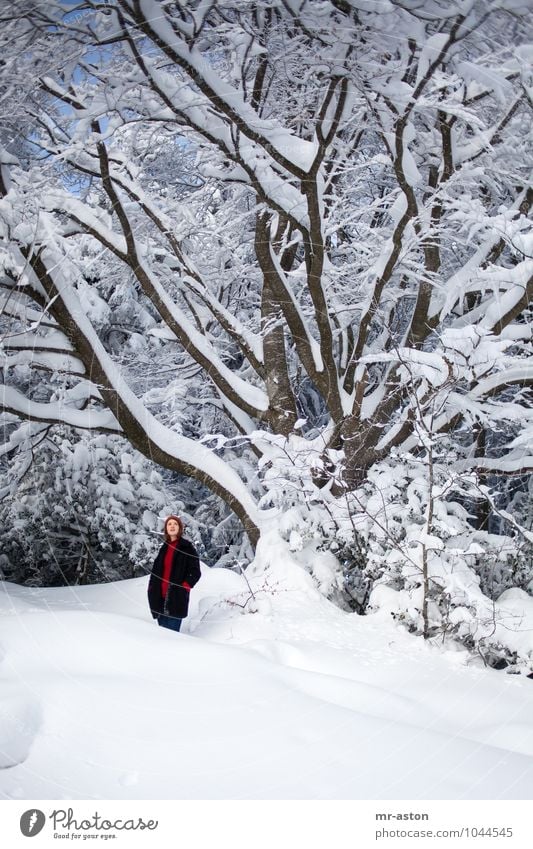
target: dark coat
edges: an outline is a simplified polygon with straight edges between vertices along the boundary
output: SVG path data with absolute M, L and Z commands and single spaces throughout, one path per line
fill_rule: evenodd
M 161 588 L 164 560 L 168 546 L 165 541 L 155 559 L 148 586 L 148 600 L 151 612 L 154 618 L 163 613 L 172 617 L 183 618 L 187 617 L 189 601 L 189 591 L 183 585 L 184 581 L 192 588 L 201 577 L 198 555 L 193 545 L 187 539 L 181 538 L 174 552 L 169 584 L 166 598 L 162 597 Z

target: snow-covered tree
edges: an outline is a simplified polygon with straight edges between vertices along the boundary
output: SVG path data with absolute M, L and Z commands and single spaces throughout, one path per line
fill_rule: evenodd
M 1 94 L 12 116 L 3 140 L 0 216 L 7 246 L 3 251 L 4 382 L 2 400 L 6 417 L 121 435 L 158 466 L 193 477 L 223 499 L 240 518 L 253 544 L 275 516 L 268 504 L 293 505 L 305 524 L 308 487 L 315 502 L 342 504 L 397 456 L 433 469 L 432 446 L 446 437 L 446 475 L 476 481 L 478 506 L 495 505 L 488 482 L 510 475 L 525 480 L 532 468 L 529 390 L 533 374 L 528 348 L 531 292 L 531 49 L 527 43 L 528 4 L 519 0 L 424 2 L 381 0 L 162 2 L 155 0 L 86 0 L 78 6 L 20 0 L 5 3 L 1 11 L 5 82 Z M 307 484 L 287 494 L 283 457 L 299 473 L 308 468 Z M 429 496 L 418 500 L 428 536 L 435 536 Z M 62 392 L 52 391 L 45 372 L 64 374 Z M 139 361 L 151 365 L 150 384 L 139 380 Z M 22 363 L 34 373 L 24 383 L 15 372 Z M 452 486 L 440 503 L 460 498 Z
M 161 476 L 146 459 L 132 451 L 120 436 L 83 435 L 75 441 L 61 428 L 53 429 L 39 426 L 39 445 L 28 458 L 24 450 L 19 451 L 9 469 L 10 483 L 2 493 L 0 504 L 0 520 L 2 524 L 2 550 L 7 560 L 4 571 L 10 578 L 27 584 L 46 585 L 97 583 L 142 575 L 148 571 L 161 541 L 161 515 L 179 507 L 185 512 L 184 504 L 176 504 Z M 37 432 L 34 425 L 25 423 L 12 434 L 11 443 L 36 441 Z M 32 437 L 23 431 L 33 429 Z

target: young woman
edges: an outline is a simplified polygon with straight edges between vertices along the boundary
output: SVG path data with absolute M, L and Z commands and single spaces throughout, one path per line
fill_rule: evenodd
M 183 537 L 183 522 L 177 515 L 171 515 L 165 520 L 164 529 L 165 541 L 155 559 L 148 586 L 148 601 L 152 615 L 160 626 L 179 631 L 183 619 L 187 616 L 190 590 L 197 583 L 201 576 L 198 556 L 193 544 Z

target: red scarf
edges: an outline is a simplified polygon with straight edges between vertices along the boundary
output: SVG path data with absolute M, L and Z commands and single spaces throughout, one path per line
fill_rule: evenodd
M 161 583 L 161 589 L 162 597 L 165 598 L 167 594 L 170 581 L 170 578 L 174 553 L 179 543 L 179 537 L 177 540 L 168 542 L 166 551 L 164 556 L 163 573 Z

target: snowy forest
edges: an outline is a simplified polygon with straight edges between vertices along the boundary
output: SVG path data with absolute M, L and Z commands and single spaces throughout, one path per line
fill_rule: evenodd
M 531 305 L 533 291 L 531 6 L 525 0 L 57 0 L 3 0 L 0 10 L 0 222 L 1 236 L 0 327 L 2 445 L 0 449 L 0 578 L 32 588 L 98 584 L 146 575 L 159 548 L 164 515 L 178 512 L 207 564 L 254 577 L 256 592 L 241 604 L 251 612 L 276 585 L 269 574 L 273 562 L 306 572 L 319 592 L 343 610 L 366 616 L 383 610 L 408 631 L 440 644 L 458 642 L 491 666 L 533 672 L 533 640 L 515 611 L 533 606 L 533 451 Z

